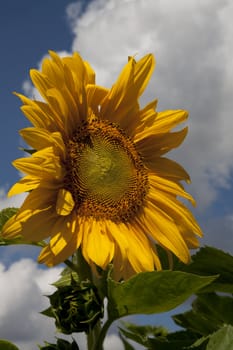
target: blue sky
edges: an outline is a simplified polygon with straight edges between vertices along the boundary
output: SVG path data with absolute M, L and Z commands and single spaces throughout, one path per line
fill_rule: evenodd
M 22 82 L 28 78 L 29 69 L 32 67 L 37 67 L 38 62 L 51 47 L 55 50 L 69 50 L 72 42 L 72 37 L 65 11 L 66 6 L 68 2 L 65 0 L 49 0 L 46 5 L 36 1 L 24 0 L 19 2 L 15 1 L 9 1 L 1 5 L 1 23 L 0 40 L 2 48 L 1 63 L 1 115 L 1 119 L 4 124 L 0 131 L 1 143 L 5 147 L 1 147 L 1 160 L 4 165 L 4 172 L 1 172 L 1 185 L 13 183 L 17 178 L 17 174 L 10 163 L 15 157 L 21 156 L 18 150 L 19 144 L 18 130 L 26 125 L 26 120 L 21 114 L 19 109 L 20 103 L 16 97 L 11 93 L 14 91 L 22 91 Z
M 162 0 L 95 0 L 82 2 L 78 1 L 58 0 L 38 1 L 23 0 L 2 3 L 0 17 L 0 42 L 1 46 L 0 67 L 0 104 L 1 108 L 0 149 L 1 168 L 0 181 L 0 208 L 10 205 L 19 205 L 23 197 L 7 199 L 6 193 L 10 186 L 19 179 L 19 173 L 11 166 L 11 161 L 24 155 L 18 148 L 23 145 L 17 131 L 29 124 L 20 111 L 20 102 L 11 92 L 35 93 L 28 80 L 30 68 L 38 68 L 39 63 L 50 49 L 60 52 L 71 52 L 77 49 L 84 58 L 92 64 L 97 74 L 97 83 L 111 86 L 129 55 L 139 57 L 151 51 L 155 56 L 158 63 L 145 95 L 142 99 L 142 104 L 157 97 L 159 101 L 159 110 L 181 108 L 189 110 L 189 134 L 181 149 L 171 153 L 170 157 L 177 160 L 186 167 L 192 178 L 192 183 L 188 189 L 196 198 L 197 206 L 193 211 L 201 224 L 205 235 L 202 244 L 214 245 L 233 253 L 233 142 L 232 138 L 233 122 L 232 114 L 233 106 L 232 94 L 233 88 L 233 33 L 232 24 L 233 6 L 231 0 L 206 0 L 202 2 L 194 0 Z M 0 249 L 0 263 L 2 267 L 2 276 L 10 283 L 12 277 L 10 269 L 19 269 L 25 263 L 29 270 L 28 279 L 36 276 L 33 281 L 38 291 L 45 292 L 49 281 L 55 279 L 60 270 L 42 271 L 28 259 L 26 263 L 21 258 L 35 258 L 36 251 L 18 247 L 11 247 L 7 249 Z M 21 347 L 28 350 L 34 340 L 21 336 Z M 0 323 L 0 334 L 7 334 L 5 329 Z M 26 293 L 23 287 L 19 285 L 19 292 Z M 0 318 L 7 315 L 0 312 Z M 39 338 L 45 335 L 42 331 Z

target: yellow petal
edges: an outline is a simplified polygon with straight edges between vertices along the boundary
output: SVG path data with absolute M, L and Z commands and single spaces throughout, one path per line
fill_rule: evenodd
M 60 157 L 56 156 L 54 153 L 53 147 L 48 147 L 34 153 L 31 157 L 18 159 L 13 162 L 13 165 L 19 170 L 34 177 L 45 179 L 47 178 L 62 179 L 64 175 L 65 170 L 61 166 Z
M 59 255 L 66 247 L 68 245 L 70 245 L 70 250 L 72 248 L 72 252 L 70 255 L 73 254 L 74 252 L 78 247 L 77 242 L 80 242 L 80 240 L 75 240 L 75 245 L 73 248 L 70 244 L 70 242 L 74 242 L 73 237 L 74 235 L 78 236 L 79 232 L 79 226 L 78 219 L 75 213 L 71 215 L 67 218 L 61 217 L 58 218 L 51 232 L 50 246 L 51 250 L 55 255 Z
M 126 228 L 125 232 L 128 236 L 128 237 L 130 248 L 127 253 L 128 258 L 130 263 L 135 271 L 138 273 L 144 271 L 153 271 L 154 269 L 154 261 L 150 244 L 147 238 L 142 231 L 138 230 L 137 228 L 131 227 L 127 227 L 127 225 L 126 224 L 127 230 Z
M 152 54 L 148 54 L 141 59 L 137 62 L 136 63 L 134 71 L 134 79 L 135 87 L 138 92 L 137 91 L 138 98 L 143 93 L 146 87 L 147 86 L 153 72 L 155 65 L 155 60 L 153 55 Z
M 58 193 L 56 205 L 56 210 L 58 215 L 65 216 L 69 215 L 72 211 L 75 205 L 75 203 L 73 199 L 72 194 L 68 191 L 64 189 L 60 189 Z
M 195 249 L 199 247 L 200 245 L 200 243 L 198 239 L 191 230 L 187 230 L 186 226 L 181 224 L 182 225 L 177 225 L 180 232 L 186 244 L 189 249 Z M 202 237 L 203 236 L 202 231 L 200 234 L 195 231 L 195 235 L 196 234 Z
M 57 188 L 44 188 L 40 186 L 39 186 L 28 194 L 23 203 L 19 211 L 19 213 L 20 213 L 27 210 L 28 211 L 32 214 L 51 208 L 54 204 L 57 192 Z M 56 214 L 55 210 L 54 209 L 54 214 Z
M 98 221 L 94 220 L 92 222 L 92 226 L 90 230 L 83 238 L 82 249 L 84 257 L 88 256 L 90 260 L 103 269 L 105 269 L 107 265 L 111 262 L 114 254 L 114 243 L 113 241 L 104 228 L 104 224 Z
M 86 88 L 87 94 L 87 103 L 91 108 L 94 112 L 96 116 L 99 114 L 99 107 L 102 101 L 109 91 L 109 89 L 95 85 L 88 84 Z
M 146 154 L 144 154 L 143 162 L 147 165 L 150 170 L 151 170 L 157 175 L 161 177 L 166 178 L 173 181 L 180 181 L 184 180 L 188 183 L 192 182 L 191 181 L 189 175 L 182 166 L 174 161 L 167 158 L 157 157 L 155 157 L 150 153 Z
M 20 236 L 21 232 L 21 225 L 19 220 L 17 220 L 16 215 L 13 215 L 5 224 L 2 229 L 1 235 L 3 238 L 10 239 Z
M 64 66 L 65 76 L 66 82 L 66 86 L 70 92 L 74 101 L 77 103 L 78 111 L 78 115 L 79 121 L 86 120 L 88 110 L 86 92 L 86 85 L 92 83 L 93 83 L 93 70 L 91 74 L 91 69 L 88 63 L 85 64 L 80 55 L 75 52 L 72 57 L 66 57 L 62 58 Z M 72 118 L 76 117 L 74 114 Z
M 190 232 L 192 236 L 197 235 L 202 236 L 202 232 L 194 217 L 189 209 L 185 207 L 182 203 L 172 196 L 160 190 L 156 189 L 155 191 L 151 190 L 148 195 L 148 199 L 152 201 L 156 206 L 158 206 L 172 218 L 176 223 L 180 227 L 184 227 L 185 231 Z M 185 235 L 184 238 L 185 240 Z
M 40 263 L 44 263 L 49 267 L 51 267 L 63 262 L 76 252 L 79 246 L 78 241 L 79 239 L 77 234 L 73 234 L 69 242 L 64 246 L 62 250 L 59 250 L 59 253 L 54 253 L 50 245 L 49 245 L 42 249 L 42 250 L 38 258 L 38 262 Z
M 178 147 L 184 140 L 187 134 L 188 130 L 187 126 L 183 130 L 176 132 L 161 134 L 149 135 L 142 139 L 138 140 L 138 135 L 135 136 L 135 144 L 138 151 L 138 152 L 142 154 L 142 157 L 149 157 L 151 160 L 166 153 L 171 150 Z
M 148 206 L 144 208 L 145 215 L 144 220 L 144 224 L 148 231 L 149 235 L 155 239 L 158 243 L 165 247 L 169 250 L 173 252 L 182 262 L 187 263 L 190 261 L 190 254 L 186 244 L 177 227 L 170 217 L 158 207 L 151 204 L 153 203 L 148 203 Z
M 142 120 L 144 121 L 144 125 L 145 127 L 138 132 L 136 136 L 135 140 L 138 141 L 151 135 L 161 134 L 165 134 L 171 130 L 179 124 L 187 120 L 188 116 L 188 112 L 184 110 L 167 110 L 160 112 L 156 113 L 152 110 L 147 110 L 143 112 L 142 113 Z M 151 119 L 152 123 L 148 123 Z
M 157 98 L 149 103 L 142 109 L 139 111 L 140 121 L 135 132 L 136 135 L 141 134 L 139 133 L 146 129 L 144 128 L 150 127 L 152 126 L 157 115 L 156 109 L 158 102 Z
M 154 59 L 152 55 L 147 55 L 137 62 L 131 57 L 130 57 L 128 62 L 123 69 L 115 83 L 102 103 L 101 110 L 101 115 L 105 118 L 117 123 L 133 137 L 133 130 L 137 127 L 139 120 L 137 116 L 139 108 L 138 99 L 144 90 L 151 76 L 154 66 Z
M 106 96 L 102 103 L 101 108 L 101 114 L 104 119 L 109 119 L 113 122 L 120 123 L 125 117 L 129 110 L 137 104 L 137 92 L 134 86 L 134 77 L 133 73 L 135 64 L 133 59 L 130 59 L 123 69 L 116 82 L 112 87 L 109 92 Z
M 49 51 L 50 55 L 52 59 L 48 58 L 43 59 L 42 64 L 42 73 L 45 76 L 49 77 L 49 80 L 53 86 L 54 86 L 62 88 L 64 84 L 64 73 L 62 61 L 61 59 L 55 52 Z
M 28 192 L 38 187 L 40 183 L 40 180 L 36 177 L 29 176 L 25 176 L 12 186 L 8 193 L 9 198 L 10 196 L 19 194 L 23 192 Z
M 60 132 L 52 133 L 45 129 L 34 127 L 29 127 L 20 130 L 20 134 L 24 139 L 32 148 L 36 150 L 40 150 L 42 149 L 53 145 L 58 149 L 64 154 L 64 150 L 65 146 L 62 138 Z
M 56 256 L 53 254 L 49 245 L 48 245 L 42 249 L 39 256 L 38 257 L 38 261 L 39 263 L 43 263 L 47 265 L 49 267 L 55 266 L 56 265 L 55 260 Z
M 187 120 L 188 116 L 188 112 L 185 110 L 165 110 L 167 111 L 158 112 L 155 121 L 151 130 L 152 133 L 159 132 L 167 132 L 169 131 L 179 124 Z
M 46 75 L 40 72 L 35 69 L 31 69 L 30 72 L 30 76 L 32 81 L 34 85 L 40 93 L 42 97 L 46 100 L 47 100 L 47 95 L 46 95 L 48 88 L 49 90 L 52 86 L 48 79 Z
M 168 193 L 175 196 L 180 196 L 187 199 L 194 205 L 195 205 L 195 201 L 191 195 L 184 190 L 182 185 L 179 183 L 177 183 L 168 179 L 161 177 L 151 173 L 150 175 L 149 173 L 149 181 L 155 192 L 158 190 L 165 192 L 163 193 Z
M 95 72 L 92 68 L 90 64 L 86 61 L 84 61 L 84 65 L 86 69 L 87 75 L 87 82 L 90 84 L 95 84 Z
M 23 105 L 21 108 L 22 111 L 27 118 L 34 126 L 51 130 L 51 122 L 50 117 L 51 113 L 50 109 L 48 112 L 49 106 L 47 105 L 42 103 L 41 101 L 40 105 L 42 108 L 39 107 L 39 103 L 37 100 L 37 106 L 36 104 L 36 100 L 35 103 L 30 105 Z
M 25 241 L 33 241 L 35 242 L 40 241 L 50 236 L 50 231 L 54 225 L 55 221 L 55 217 L 52 215 L 52 211 L 50 209 L 41 211 L 34 211 L 35 214 L 33 215 L 31 210 L 21 210 L 20 208 L 20 212 L 15 215 L 7 221 L 3 228 L 2 233 L 2 237 L 8 238 L 23 237 Z M 41 224 L 43 221 L 43 227 Z
M 123 223 L 116 223 L 110 220 L 106 220 L 106 227 L 108 234 L 112 237 L 115 242 L 116 245 L 118 246 L 121 253 L 122 259 L 124 262 L 127 258 L 127 253 L 130 247 L 127 235 L 125 235 L 125 228 Z
M 49 237 L 57 220 L 57 218 L 55 214 L 54 215 L 54 210 L 50 208 L 46 210 L 36 211 L 35 214 L 31 214 L 30 210 L 25 210 L 25 214 L 26 213 L 30 214 L 30 215 L 26 221 L 22 223 L 21 229 L 21 233 L 23 237 L 27 240 L 32 241 L 36 241 L 34 242 L 40 241 Z

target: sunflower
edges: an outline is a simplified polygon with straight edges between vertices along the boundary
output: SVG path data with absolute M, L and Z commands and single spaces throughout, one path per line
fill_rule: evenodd
M 187 128 L 174 132 L 170 131 L 188 118 L 188 111 L 176 110 L 156 111 L 157 99 L 140 109 L 139 100 L 151 76 L 155 63 L 153 55 L 148 54 L 137 62 L 131 56 L 113 86 L 109 89 L 95 84 L 95 73 L 89 64 L 76 53 L 71 56 L 61 58 L 54 52 L 50 52 L 50 57 L 43 60 L 41 72 L 33 69 L 30 73 L 32 81 L 44 100 L 33 100 L 17 93 L 23 103 L 22 110 L 33 126 L 21 130 L 20 134 L 33 151 L 30 157 L 17 159 L 13 163 L 15 167 L 26 175 L 10 189 L 9 196 L 24 192 L 29 193 L 17 214 L 4 225 L 3 234 L 6 238 L 21 237 L 26 240 L 39 241 L 46 239 L 46 243 L 37 260 L 49 266 L 53 266 L 64 261 L 79 249 L 89 265 L 106 269 L 109 263 L 113 264 L 116 279 L 127 278 L 135 273 L 162 269 L 156 249 L 156 244 L 162 246 L 166 251 L 175 254 L 183 263 L 188 263 L 190 259 L 189 249 L 198 247 L 197 235 L 203 235 L 192 213 L 178 198 L 182 197 L 194 203 L 192 196 L 186 192 L 181 182 L 190 182 L 189 175 L 180 165 L 164 156 L 167 152 L 181 144 L 187 133 Z

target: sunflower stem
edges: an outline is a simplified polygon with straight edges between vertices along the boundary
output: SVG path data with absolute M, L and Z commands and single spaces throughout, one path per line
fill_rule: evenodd
M 100 321 L 99 319 L 98 322 L 96 324 L 90 331 L 87 335 L 87 342 L 88 350 L 97 350 L 96 345 L 96 343 L 98 339 L 101 332 L 101 328 Z
M 88 350 L 103 350 L 103 344 L 108 330 L 114 320 L 110 319 L 108 319 L 100 330 L 98 334 L 95 338 L 95 340 L 94 347 L 93 347 L 89 349 L 88 347 Z
M 100 321 L 98 321 L 94 328 L 87 334 L 87 340 L 88 350 L 103 350 L 103 344 L 108 330 L 113 321 L 114 320 L 107 320 L 101 329 Z

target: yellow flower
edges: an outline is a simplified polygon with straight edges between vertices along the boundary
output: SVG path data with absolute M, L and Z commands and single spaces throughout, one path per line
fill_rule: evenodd
M 153 101 L 141 109 L 138 102 L 151 76 L 155 63 L 151 54 L 145 56 L 137 62 L 131 56 L 114 85 L 109 90 L 95 84 L 95 74 L 91 67 L 76 52 L 70 57 L 60 58 L 56 53 L 50 52 L 51 58 L 43 59 L 42 72 L 31 70 L 31 79 L 43 98 L 44 102 L 30 99 L 18 94 L 23 103 L 22 110 L 33 126 L 21 130 L 20 134 L 35 152 L 29 157 L 19 159 L 13 162 L 14 166 L 27 175 L 11 188 L 9 195 L 13 195 L 23 192 L 30 192 L 24 202 L 18 213 L 7 222 L 3 230 L 3 236 L 10 238 L 20 236 L 27 240 L 38 241 L 49 238 L 38 259 L 42 263 L 52 266 L 62 262 L 80 248 L 85 259 L 91 265 L 96 265 L 104 269 L 112 262 L 116 279 L 126 278 L 135 273 L 162 269 L 155 246 L 156 242 L 169 252 L 174 253 L 183 263 L 188 263 L 190 259 L 189 248 L 199 247 L 196 235 L 202 236 L 200 228 L 191 213 L 177 197 L 183 197 L 194 203 L 193 198 L 184 189 L 180 181 L 190 182 L 189 174 L 178 164 L 163 155 L 181 144 L 187 133 L 187 128 L 171 133 L 173 128 L 187 119 L 188 113 L 182 110 L 171 110 L 156 112 L 157 100 Z

